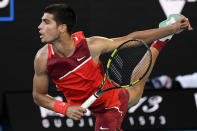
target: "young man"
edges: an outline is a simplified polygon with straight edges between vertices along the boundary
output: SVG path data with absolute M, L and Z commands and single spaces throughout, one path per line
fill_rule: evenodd
M 103 53 L 111 51 L 123 42 L 129 39 L 134 38 L 140 39 L 146 42 L 153 41 L 172 34 L 176 34 L 181 32 L 185 29 L 192 30 L 189 22 L 187 18 L 181 15 L 178 21 L 172 25 L 164 28 L 153 29 L 142 31 L 134 32 L 122 37 L 116 38 L 107 38 L 95 36 L 89 38 L 85 38 L 82 32 L 71 34 L 73 28 L 76 23 L 76 17 L 75 13 L 71 7 L 65 4 L 55 4 L 47 6 L 44 12 L 41 24 L 38 26 L 41 40 L 44 43 L 48 43 L 37 52 L 34 63 L 35 74 L 33 80 L 33 97 L 36 104 L 65 115 L 75 120 L 79 120 L 87 110 L 79 106 L 97 90 L 103 79 L 103 67 L 98 57 Z M 163 46 L 168 42 L 166 41 L 162 42 L 158 41 L 152 44 L 151 48 L 153 59 L 151 69 L 144 79 L 140 83 L 136 84 L 133 88 L 112 90 L 101 95 L 89 108 L 96 117 L 95 131 L 99 131 L 104 129 L 110 131 L 121 130 L 121 124 L 128 107 L 136 104 L 142 95 L 146 79 L 149 75 L 152 69 L 156 59 Z M 48 87 L 50 77 L 57 86 L 57 89 L 63 92 L 66 98 L 68 103 L 56 100 L 52 97 L 48 95 Z M 108 81 L 107 81 L 104 88 L 107 88 L 113 85 Z M 143 68 L 143 64 L 139 67 Z

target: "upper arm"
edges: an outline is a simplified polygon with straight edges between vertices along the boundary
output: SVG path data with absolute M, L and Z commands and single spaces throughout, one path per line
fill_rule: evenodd
M 34 68 L 35 72 L 33 80 L 33 96 L 34 102 L 41 106 L 42 106 L 48 109 L 53 110 L 53 106 L 54 106 L 55 99 L 48 94 L 49 78 L 48 76 L 47 65 L 48 52 L 46 50 L 44 51 L 42 50 L 37 53 L 37 54 L 34 61 Z
M 35 72 L 33 80 L 33 92 L 34 96 L 36 95 L 43 94 L 47 94 L 48 92 L 49 79 L 46 66 L 47 57 L 46 59 L 45 55 L 41 54 L 38 52 L 35 58 L 34 63 L 34 68 Z
M 40 94 L 47 94 L 48 92 L 48 87 L 49 79 L 47 75 L 43 72 L 44 73 L 36 73 L 34 74 L 33 83 L 33 91 L 34 95 L 35 93 Z
M 132 37 L 132 35 L 128 35 L 126 36 L 114 38 L 99 37 L 97 36 L 91 37 L 87 39 L 90 50 L 90 52 L 91 50 L 93 55 L 95 53 L 100 55 L 100 54 L 112 51 L 116 48 L 122 43 L 127 40 L 131 39 Z

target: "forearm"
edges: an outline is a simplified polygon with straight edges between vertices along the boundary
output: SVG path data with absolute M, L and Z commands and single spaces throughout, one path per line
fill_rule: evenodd
M 175 32 L 175 27 L 172 25 L 164 28 L 160 28 L 152 29 L 141 31 L 134 32 L 128 35 L 128 37 L 134 38 L 136 39 L 140 39 L 146 42 L 147 43 L 151 42 L 155 40 L 159 39 L 172 34 Z
M 39 105 L 48 109 L 53 110 L 54 110 L 54 104 L 56 100 L 52 97 L 47 94 L 33 94 L 34 102 Z
M 41 106 L 56 112 L 56 113 L 60 113 L 64 115 L 66 115 L 66 113 L 67 109 L 70 104 L 67 103 L 62 101 L 57 100 L 47 94 L 33 94 L 34 100 L 35 103 Z

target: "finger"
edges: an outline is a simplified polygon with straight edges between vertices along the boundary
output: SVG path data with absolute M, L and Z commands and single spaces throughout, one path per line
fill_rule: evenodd
M 190 26 L 192 25 L 189 25 L 188 30 L 192 30 L 194 29 Z
M 188 30 L 193 30 L 193 28 L 192 28 L 190 23 L 188 19 Z
M 81 116 L 77 114 L 73 114 L 72 117 L 72 119 L 77 120 L 81 119 Z
M 181 27 L 187 27 L 188 28 L 190 24 L 187 20 L 187 22 L 181 23 Z
M 185 24 L 187 23 L 183 24 L 182 24 L 180 28 L 183 29 L 189 30 L 193 30 L 193 29 L 189 23 Z
M 189 30 L 193 30 L 193 29 L 190 24 L 190 22 L 188 18 L 186 18 L 187 28 Z
M 181 19 L 181 24 L 188 24 L 188 20 L 184 19 L 182 21 Z
M 81 118 L 77 116 L 73 116 L 72 119 L 77 120 L 79 120 Z
M 193 30 L 193 29 L 190 24 L 187 26 L 188 31 L 189 30 Z
M 88 111 L 86 109 L 81 107 L 80 109 L 79 107 L 79 111 L 85 113 Z
M 186 24 L 181 24 L 180 28 L 181 27 L 182 28 L 186 28 L 187 29 L 188 28 L 188 24 L 184 23 Z
M 188 25 L 182 25 L 181 24 L 180 29 L 187 30 L 188 30 Z
M 79 116 L 84 116 L 84 113 L 80 111 L 76 111 L 75 114 Z

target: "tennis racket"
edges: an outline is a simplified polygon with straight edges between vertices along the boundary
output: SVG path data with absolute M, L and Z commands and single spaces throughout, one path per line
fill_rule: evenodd
M 84 102 L 81 106 L 82 107 L 87 109 L 99 96 L 108 91 L 114 89 L 131 87 L 138 83 L 139 82 L 145 77 L 149 70 L 151 66 L 152 60 L 152 55 L 151 51 L 149 47 L 144 41 L 137 39 L 131 39 L 124 42 L 120 45 L 112 52 L 110 57 L 107 62 L 106 69 L 102 83 L 97 91 Z M 115 86 L 105 89 L 103 89 L 104 86 L 107 79 L 111 80 L 109 81 Z

